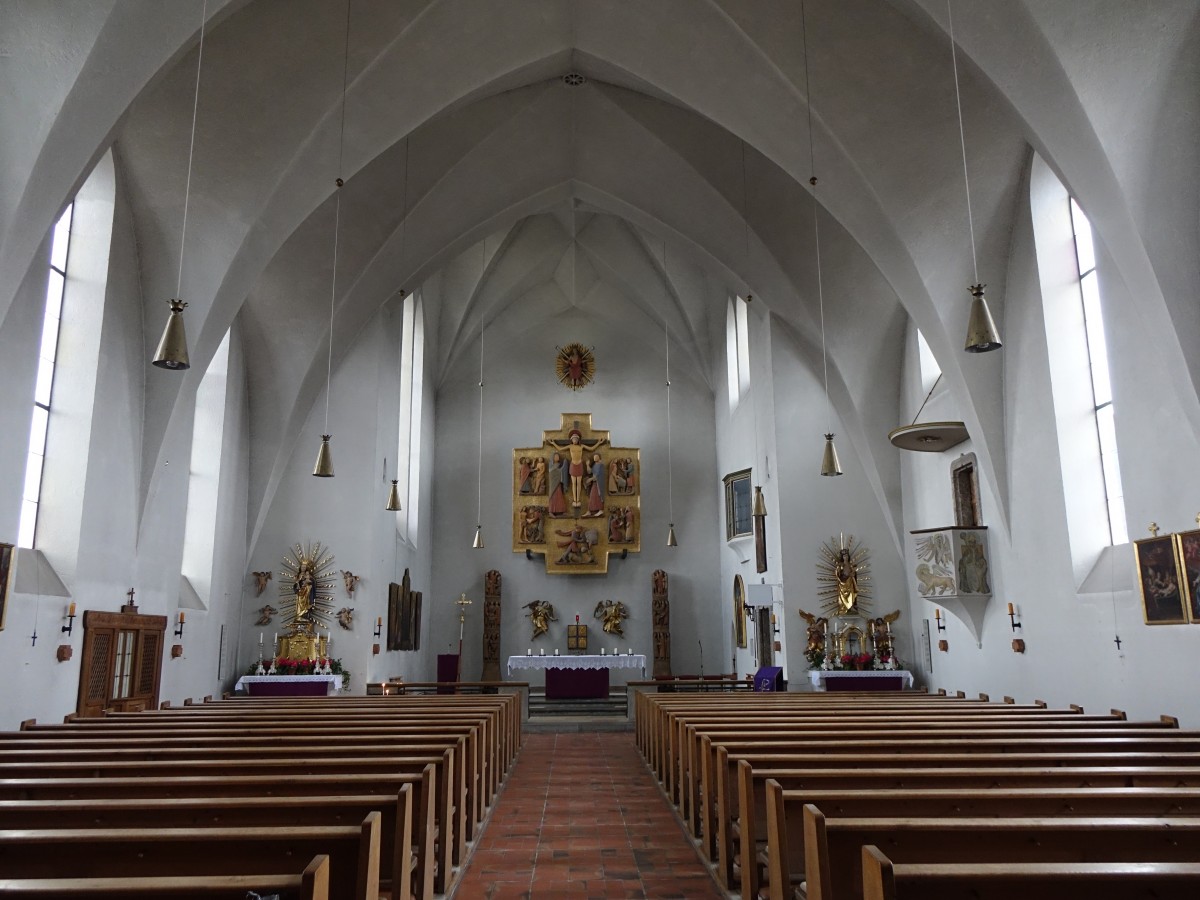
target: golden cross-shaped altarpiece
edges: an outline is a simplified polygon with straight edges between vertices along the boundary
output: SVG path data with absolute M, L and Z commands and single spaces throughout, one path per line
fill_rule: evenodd
M 540 446 L 513 449 L 513 551 L 542 554 L 549 574 L 607 574 L 609 557 L 640 551 L 640 504 L 641 472 L 639 448 L 612 447 L 609 431 L 593 429 L 591 413 L 562 413 L 559 429 L 544 431 Z

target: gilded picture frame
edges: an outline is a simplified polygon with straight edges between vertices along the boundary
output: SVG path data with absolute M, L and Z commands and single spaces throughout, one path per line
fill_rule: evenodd
M 4 630 L 5 624 L 8 598 L 10 591 L 10 583 L 12 576 L 15 546 L 5 543 L 0 543 L 0 630 Z
M 1144 620 L 1147 625 L 1184 624 L 1189 622 L 1184 602 L 1183 580 L 1174 535 L 1164 535 L 1135 541 L 1134 546 L 1137 571 L 1143 606 Z
M 1200 624 L 1200 529 L 1173 534 L 1177 559 L 1181 575 L 1181 583 L 1185 609 L 1191 624 Z

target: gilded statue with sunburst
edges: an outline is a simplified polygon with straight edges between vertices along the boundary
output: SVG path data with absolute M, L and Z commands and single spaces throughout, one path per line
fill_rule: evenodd
M 320 658 L 327 654 L 326 638 L 319 637 L 318 628 L 323 625 L 327 632 L 334 615 L 334 587 L 337 581 L 333 554 L 318 541 L 305 546 L 297 543 L 284 558 L 279 587 L 286 631 L 280 640 L 279 655 L 286 658 L 305 659 Z
M 818 595 L 826 612 L 833 616 L 849 616 L 865 614 L 869 611 L 872 594 L 870 568 L 867 549 L 855 540 L 854 536 L 842 534 L 821 545 L 817 567 Z

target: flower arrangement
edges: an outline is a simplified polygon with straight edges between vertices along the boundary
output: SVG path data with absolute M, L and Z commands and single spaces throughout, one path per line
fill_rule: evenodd
M 863 670 L 869 668 L 873 663 L 875 657 L 871 654 L 866 652 L 857 654 L 843 654 L 840 660 L 840 668 L 843 670 Z

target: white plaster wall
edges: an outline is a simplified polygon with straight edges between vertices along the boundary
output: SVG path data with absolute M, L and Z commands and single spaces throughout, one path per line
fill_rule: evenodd
M 261 597 L 255 597 L 251 578 L 246 574 L 240 617 L 235 625 L 242 638 L 237 671 L 242 672 L 258 658 L 258 636 L 262 634 L 268 655 L 274 634 L 284 631 L 281 586 L 282 557 L 297 543 L 322 542 L 335 556 L 334 610 L 349 607 L 355 609 L 351 630 L 332 624 L 333 654 L 352 675 L 351 691 L 362 693 L 368 680 L 379 681 L 400 674 L 408 680 L 429 676 L 420 662 L 427 656 L 428 637 L 422 636 L 422 650 L 416 654 L 385 652 L 388 586 L 410 568 L 414 590 L 428 589 L 428 550 L 414 548 L 398 541 L 394 514 L 385 510 L 388 482 L 384 475 L 384 457 L 390 469 L 395 467 L 399 402 L 399 304 L 391 301 L 358 337 L 351 352 L 334 367 L 329 419 L 335 478 L 319 479 L 311 474 L 324 425 L 325 397 L 322 391 L 309 416 L 300 442 L 293 448 L 288 466 L 245 571 L 271 570 L 275 577 Z M 270 626 L 256 627 L 257 609 L 268 602 L 281 612 Z M 339 571 L 348 570 L 362 577 L 352 597 L 347 597 Z M 424 441 L 432 432 L 431 404 L 427 400 L 421 429 Z M 385 636 L 376 641 L 373 634 L 377 617 L 384 618 Z M 427 442 L 423 451 L 428 469 L 435 453 Z M 430 503 L 428 483 L 422 488 L 422 506 Z M 380 643 L 380 656 L 371 654 L 373 643 Z
M 1067 526 L 1063 479 L 1050 385 L 1050 356 L 1028 203 L 1018 216 L 1011 257 L 1004 339 L 1005 409 L 1011 470 L 1012 541 L 994 527 L 990 532 L 994 594 L 981 631 L 982 649 L 976 646 L 964 624 L 952 616 L 947 619 L 948 652 L 934 651 L 930 687 L 1012 696 L 1024 703 L 1037 697 L 1059 707 L 1076 702 L 1092 713 L 1121 707 L 1134 719 L 1176 715 L 1184 728 L 1200 726 L 1200 704 L 1194 694 L 1200 626 L 1145 626 L 1138 591 L 1121 589 L 1132 581 L 1133 558 L 1127 547 L 1118 549 L 1111 576 L 1117 590 L 1095 594 L 1078 594 L 1072 560 L 1075 552 Z M 1145 523 L 1154 517 L 1166 531 L 1194 529 L 1198 502 L 1183 486 L 1196 467 L 1200 454 L 1174 392 L 1161 390 L 1163 375 L 1157 345 L 1102 248 L 1098 246 L 1102 296 L 1108 339 L 1125 494 L 1131 538 L 1145 537 Z M 909 454 L 905 464 L 906 529 L 952 524 L 948 465 L 960 450 L 969 451 L 970 442 L 945 454 Z M 927 409 L 922 419 L 954 418 L 954 404 L 944 401 Z M 1005 611 L 1008 601 L 1017 605 L 1022 628 L 1014 634 Z M 981 484 L 984 524 L 989 524 L 992 499 L 987 483 Z M 920 521 L 915 510 L 945 510 L 946 521 Z M 910 585 L 914 605 L 932 620 L 932 603 L 918 599 Z M 1025 654 L 1011 651 L 1014 636 L 1026 640 Z
M 590 628 L 590 649 L 618 647 L 647 655 L 647 677 L 652 656 L 650 606 L 651 573 L 661 567 L 669 575 L 673 671 L 698 673 L 702 643 L 707 671 L 721 671 L 717 658 L 724 640 L 719 562 L 712 549 L 723 539 L 723 516 L 711 486 L 719 480 L 714 443 L 713 393 L 693 369 L 674 368 L 685 356 L 672 346 L 671 399 L 675 526 L 680 546 L 667 549 L 668 500 L 665 369 L 661 354 L 644 351 L 643 339 L 584 311 L 572 310 L 502 346 L 486 341 L 482 523 L 486 549 L 471 549 L 476 520 L 478 433 L 478 343 L 447 376 L 437 396 L 437 451 L 432 527 L 435 538 L 432 589 L 426 591 L 424 613 L 433 626 L 431 643 L 438 653 L 456 652 L 459 628 L 456 600 L 464 591 L 474 602 L 465 625 L 463 679 L 478 679 L 481 670 L 482 596 L 485 571 L 495 568 L 503 575 L 501 660 L 527 650 L 566 648 L 566 626 L 577 614 Z M 610 561 L 608 575 L 548 576 L 542 559 L 512 552 L 512 449 L 538 443 L 543 430 L 559 428 L 562 412 L 591 412 L 593 428 L 609 430 L 614 445 L 640 448 L 642 475 L 642 552 Z M 597 382 L 575 394 L 556 383 L 553 365 L 555 347 L 577 340 L 596 349 Z M 623 601 L 630 610 L 623 640 L 604 636 L 592 613 L 598 601 L 607 599 Z M 559 617 L 548 634 L 534 644 L 524 605 L 536 599 L 551 601 Z M 613 670 L 612 685 L 642 675 Z M 527 679 L 537 686 L 543 681 L 536 673 Z
M 775 441 L 779 453 L 771 471 L 777 472 L 778 515 L 773 519 L 780 531 L 781 577 L 767 580 L 782 583 L 786 620 L 786 647 L 793 689 L 806 689 L 804 650 L 808 633 L 796 610 L 822 615 L 816 574 L 821 545 L 845 533 L 868 549 L 872 580 L 870 611 L 875 617 L 900 609 L 903 615 L 893 627 L 897 653 L 902 661 L 909 664 L 915 656 L 916 623 L 905 597 L 903 568 L 894 543 L 888 514 L 865 476 L 864 468 L 853 443 L 846 439 L 837 411 L 829 412 L 821 376 L 784 330 L 774 329 L 771 344 L 772 379 L 776 398 Z M 825 477 L 820 474 L 826 428 L 833 430 L 843 476 Z M 868 427 L 882 427 L 877 423 L 868 423 Z

